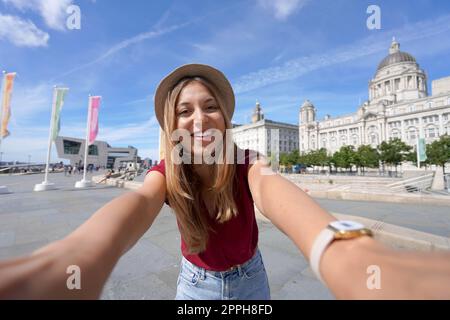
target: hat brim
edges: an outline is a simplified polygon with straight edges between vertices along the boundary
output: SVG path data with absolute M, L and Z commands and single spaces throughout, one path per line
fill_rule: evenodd
M 235 107 L 235 99 L 234 92 L 230 83 L 224 74 L 220 71 L 208 65 L 200 64 L 188 64 L 177 68 L 165 77 L 159 84 L 155 93 L 154 102 L 155 114 L 161 127 L 164 128 L 164 113 L 165 101 L 169 93 L 178 83 L 181 79 L 188 77 L 195 77 L 197 76 L 205 79 L 217 88 L 225 104 L 223 107 L 231 120 Z

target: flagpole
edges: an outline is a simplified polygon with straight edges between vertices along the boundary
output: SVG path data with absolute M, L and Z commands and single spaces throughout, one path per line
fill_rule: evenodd
M 44 181 L 40 184 L 36 184 L 33 190 L 37 192 L 44 191 L 52 190 L 56 189 L 54 183 L 49 183 L 48 181 L 48 177 L 49 167 L 51 155 L 52 137 L 54 122 L 53 120 L 55 116 L 56 101 L 57 95 L 57 86 L 53 86 L 53 93 L 52 108 L 50 120 L 49 133 L 48 147 L 47 154 L 47 159 L 46 164 Z
M 89 95 L 87 123 L 86 130 L 85 150 L 84 159 L 84 167 L 83 178 L 81 181 L 77 181 L 75 185 L 75 188 L 85 188 L 92 187 L 95 185 L 91 182 L 93 181 L 88 181 L 86 178 L 87 164 L 87 160 L 89 145 L 90 124 L 91 120 L 92 106 L 92 97 L 93 96 Z
M 420 168 L 420 153 L 419 155 L 420 149 L 419 151 L 420 145 L 420 137 L 418 135 L 417 141 L 416 148 L 417 162 L 417 166 L 419 170 Z
M 2 82 L 1 93 L 0 95 L 2 100 L 0 102 L 0 132 L 2 127 L 3 123 L 3 107 L 4 92 L 6 84 L 6 72 L 4 69 L 2 72 Z M 0 153 L 1 151 L 3 137 L 2 132 L 1 132 L 0 133 Z
M 6 71 L 3 70 L 2 73 L 2 83 L 1 87 L 0 98 L 2 99 L 0 102 L 0 151 L 1 153 L 1 149 L 3 137 L 1 130 L 3 122 L 3 106 L 4 92 L 6 84 Z M 9 189 L 6 186 L 0 185 L 0 194 L 5 194 L 9 193 Z
M 43 183 L 46 184 L 48 183 L 48 178 L 49 166 L 51 155 L 52 140 L 52 136 L 54 128 L 54 122 L 56 101 L 57 91 L 56 92 L 57 88 L 55 85 L 53 88 L 53 96 L 52 109 L 50 121 L 50 126 L 48 143 L 47 158 L 45 173 L 45 178 Z
M 91 102 L 92 98 L 90 94 L 89 96 L 88 110 L 87 125 L 86 131 L 85 150 L 84 168 L 83 173 L 83 181 L 86 181 L 86 174 L 87 164 L 87 160 L 89 145 L 89 141 L 91 113 Z

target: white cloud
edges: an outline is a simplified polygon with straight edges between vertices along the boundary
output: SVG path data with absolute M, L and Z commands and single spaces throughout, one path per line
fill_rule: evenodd
M 16 16 L 6 15 L 0 14 L 0 39 L 4 39 L 9 41 L 17 46 L 32 47 L 36 47 L 47 46 L 49 38 L 49 34 L 41 30 L 35 26 L 33 22 L 24 20 Z
M 354 43 L 350 45 L 340 47 L 325 53 L 315 54 L 308 56 L 290 60 L 281 65 L 261 69 L 243 76 L 234 83 L 234 88 L 236 93 L 246 92 L 272 84 L 297 78 L 312 71 L 322 68 L 343 63 L 384 51 L 387 51 L 389 44 L 388 40 L 395 36 L 403 43 L 410 41 L 415 41 L 426 38 L 430 38 L 443 33 L 450 31 L 450 14 L 436 19 L 418 22 L 413 24 L 409 24 L 399 29 L 378 33 L 374 36 L 370 36 Z M 423 48 L 429 51 L 429 48 Z
M 47 26 L 53 29 L 61 31 L 65 29 L 65 24 L 67 16 L 66 10 L 68 6 L 72 5 L 73 0 L 1 0 L 6 4 L 11 5 L 18 9 L 22 11 L 30 10 L 36 12 L 40 14 L 44 20 Z
M 275 18 L 280 20 L 284 20 L 288 17 L 296 12 L 305 6 L 310 0 L 259 0 L 259 4 L 264 8 L 273 11 Z

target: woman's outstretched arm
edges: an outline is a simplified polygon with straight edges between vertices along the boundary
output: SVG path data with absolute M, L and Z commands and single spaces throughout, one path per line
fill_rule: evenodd
M 320 266 L 321 274 L 326 284 L 337 298 L 368 299 L 450 299 L 450 253 L 433 253 L 397 251 L 387 247 L 370 237 L 361 237 L 351 240 L 334 241 L 323 254 Z M 337 220 L 293 183 L 277 174 L 266 174 L 272 172 L 263 159 L 254 163 L 249 169 L 248 178 L 250 189 L 257 208 L 276 226 L 292 240 L 309 261 L 311 249 L 316 236 L 332 221 Z M 375 269 L 379 270 L 380 284 L 379 289 L 368 285 Z
M 166 194 L 165 177 L 157 172 L 150 172 L 146 177 L 143 185 L 140 189 L 123 195 L 111 201 L 97 211 L 82 225 L 63 239 L 52 243 L 34 252 L 29 256 L 7 261 L 0 262 L 0 299 L 78 299 L 82 298 L 93 299 L 98 298 L 107 279 L 121 256 L 131 248 L 152 224 L 163 205 Z M 81 289 L 68 287 L 67 282 L 69 277 L 79 271 L 73 268 L 79 268 Z

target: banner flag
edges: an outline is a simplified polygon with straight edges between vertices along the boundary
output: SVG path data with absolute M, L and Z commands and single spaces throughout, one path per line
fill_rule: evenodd
M 99 110 L 101 98 L 100 96 L 92 96 L 94 97 L 90 97 L 90 104 L 89 108 L 90 108 L 89 130 L 89 138 L 88 145 L 92 145 L 94 142 L 97 136 L 98 132 L 98 122 Z
M 427 160 L 426 150 L 426 146 L 425 139 L 423 138 L 419 138 L 418 140 L 418 144 L 417 148 L 418 160 L 419 162 L 423 162 Z
M 3 84 L 3 88 L 1 104 L 2 111 L 1 113 L 2 117 L 0 127 L 1 125 L 0 131 L 1 138 L 5 138 L 11 134 L 7 129 L 7 128 L 11 114 L 11 106 L 10 108 L 11 100 L 11 96 L 13 88 L 14 80 L 16 73 L 8 73 L 4 75 Z
M 64 102 L 65 96 L 68 90 L 68 88 L 55 88 L 54 95 L 55 95 L 54 100 L 55 105 L 53 106 L 54 108 L 54 113 L 52 121 L 52 126 L 53 130 L 52 135 L 52 141 L 55 141 L 60 131 L 60 116 L 61 112 Z

